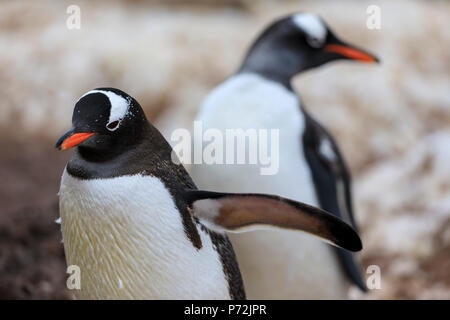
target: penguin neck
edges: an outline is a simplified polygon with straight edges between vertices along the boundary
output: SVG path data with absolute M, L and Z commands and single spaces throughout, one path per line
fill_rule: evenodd
M 83 179 L 109 178 L 140 173 L 151 170 L 158 167 L 157 164 L 162 162 L 170 164 L 171 148 L 152 125 L 147 122 L 142 128 L 138 134 L 126 144 L 122 146 L 117 150 L 106 151 L 102 150 L 85 149 L 81 147 L 77 148 L 67 166 L 67 170 L 70 175 Z
M 260 44 L 256 43 L 254 47 L 251 48 L 238 71 L 238 73 L 254 73 L 281 84 L 290 91 L 293 91 L 291 84 L 292 78 L 301 72 L 311 68 L 307 63 L 305 57 L 290 48 L 282 47 L 277 47 L 276 44 L 270 43 L 264 43 Z
M 151 176 L 155 177 L 161 180 L 174 198 L 184 224 L 186 235 L 198 250 L 203 246 L 196 227 L 186 206 L 182 198 L 177 197 L 178 193 L 183 190 L 196 188 L 194 183 L 187 172 L 182 165 L 175 163 L 172 159 L 172 149 L 168 143 L 156 128 L 147 122 L 143 129 L 143 138 L 132 147 L 115 157 L 106 161 L 91 161 L 84 156 L 80 150 L 76 150 L 66 167 L 67 173 L 71 176 L 82 180 L 99 179 L 109 179 L 126 176 L 140 175 Z

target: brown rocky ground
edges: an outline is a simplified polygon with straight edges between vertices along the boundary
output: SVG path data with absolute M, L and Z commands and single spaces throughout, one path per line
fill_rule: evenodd
M 70 297 L 65 288 L 66 279 L 64 255 L 61 241 L 60 228 L 54 221 L 58 218 L 57 188 L 61 171 L 67 160 L 67 155 L 58 154 L 49 141 L 43 141 L 35 137 L 23 140 L 12 138 L 0 141 L 0 178 L 2 182 L 0 186 L 0 201 L 1 205 L 0 224 L 0 299 L 64 299 Z

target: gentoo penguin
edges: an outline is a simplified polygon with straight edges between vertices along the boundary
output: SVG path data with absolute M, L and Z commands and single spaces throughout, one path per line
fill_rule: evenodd
M 79 99 L 75 106 L 72 121 L 73 127 L 58 140 L 56 147 L 61 149 L 76 148 L 62 175 L 59 197 L 63 241 L 67 264 L 79 267 L 80 289 L 73 291 L 77 299 L 244 299 L 245 295 L 239 270 L 232 247 L 224 231 L 242 231 L 252 226 L 270 226 L 302 230 L 349 250 L 361 250 L 361 242 L 356 232 L 348 225 L 322 210 L 294 201 L 271 195 L 218 193 L 198 190 L 185 169 L 175 158 L 170 146 L 158 131 L 147 120 L 138 102 L 127 94 L 117 89 L 99 88 L 88 92 Z
M 192 165 L 191 175 L 200 188 L 209 188 L 223 192 L 245 192 L 252 191 L 275 194 L 304 202 L 328 211 L 356 227 L 352 211 L 349 171 L 334 139 L 320 124 L 307 113 L 291 85 L 292 78 L 300 72 L 339 59 L 352 60 L 373 63 L 378 61 L 375 56 L 342 41 L 330 29 L 319 16 L 308 13 L 298 13 L 280 19 L 268 26 L 251 46 L 242 64 L 236 73 L 217 87 L 205 98 L 196 119 L 202 126 L 203 131 L 214 129 L 223 132 L 230 129 L 279 129 L 279 171 L 273 175 L 261 175 L 260 165 L 233 165 L 213 164 Z M 229 235 L 237 256 L 249 299 L 345 299 L 351 282 L 365 291 L 365 284 L 355 257 L 350 253 L 333 248 L 307 235 L 288 231 L 273 231 L 264 233 L 257 231 L 245 234 Z M 195 144 L 202 138 L 194 134 Z

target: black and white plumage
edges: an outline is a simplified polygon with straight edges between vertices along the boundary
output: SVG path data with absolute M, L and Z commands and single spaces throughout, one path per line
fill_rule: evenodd
M 340 152 L 336 143 L 330 134 L 315 120 L 309 115 L 305 113 L 306 122 L 306 126 L 303 137 L 303 141 L 305 157 L 311 170 L 319 207 L 334 214 L 357 229 L 357 225 L 354 217 L 352 204 L 351 191 L 351 176 L 344 159 Z M 334 248 L 343 269 L 348 278 L 363 291 L 367 291 L 360 269 L 359 265 L 354 255 L 338 248 Z
M 199 186 L 226 192 L 247 192 L 251 190 L 258 192 L 271 193 L 298 200 L 327 210 L 356 227 L 352 210 L 349 172 L 333 138 L 319 123 L 308 114 L 291 86 L 291 79 L 300 72 L 340 59 L 355 60 L 372 63 L 379 61 L 373 55 L 345 43 L 335 35 L 319 16 L 307 13 L 299 13 L 279 19 L 266 28 L 251 46 L 239 70 L 231 77 L 212 91 L 204 101 L 197 117 L 205 130 L 212 128 L 224 131 L 228 129 L 280 129 L 279 173 L 272 176 L 261 176 L 259 168 L 253 165 L 239 166 L 207 165 L 193 166 L 191 174 Z M 307 236 L 287 231 L 281 231 L 268 234 L 257 232 L 229 236 L 236 251 L 249 298 L 289 299 L 304 298 L 314 299 L 327 298 L 347 298 L 348 283 L 354 283 L 364 291 L 365 285 L 357 262 L 352 254 L 333 249 Z M 258 265 L 264 268 L 255 270 Z
M 73 127 L 59 139 L 56 146 L 61 149 L 76 148 L 63 173 L 59 195 L 62 231 L 67 264 L 79 266 L 81 273 L 81 290 L 74 291 L 76 297 L 83 299 L 244 299 L 245 295 L 241 277 L 232 247 L 224 230 L 239 231 L 248 226 L 268 225 L 305 231 L 350 250 L 361 250 L 360 238 L 352 228 L 330 214 L 298 202 L 273 196 L 257 194 L 233 194 L 199 191 L 182 165 L 172 161 L 172 149 L 159 132 L 147 120 L 138 102 L 126 93 L 114 88 L 98 88 L 83 95 L 75 105 L 72 121 Z

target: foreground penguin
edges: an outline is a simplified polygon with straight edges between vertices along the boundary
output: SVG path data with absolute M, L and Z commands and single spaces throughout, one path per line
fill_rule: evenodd
M 292 78 L 299 73 L 334 60 L 343 59 L 374 63 L 378 59 L 370 54 L 347 44 L 335 36 L 322 19 L 313 14 L 299 13 L 275 21 L 255 40 L 237 73 L 214 89 L 204 101 L 197 118 L 201 123 L 205 132 L 209 129 L 219 129 L 222 133 L 229 129 L 279 129 L 279 171 L 274 175 L 262 175 L 258 165 L 193 165 L 191 174 L 194 180 L 200 187 L 226 192 L 245 192 L 252 191 L 277 194 L 304 202 L 325 209 L 355 227 L 352 210 L 350 187 L 350 177 L 345 163 L 332 136 L 314 119 L 305 111 L 291 85 Z M 365 291 L 365 285 L 355 258 L 351 253 L 333 248 L 307 235 L 286 231 L 255 232 L 230 236 L 238 259 L 249 299 L 343 299 L 347 297 L 348 286 L 351 282 Z
M 61 149 L 77 147 L 63 173 L 59 195 L 62 232 L 67 264 L 80 267 L 81 290 L 73 290 L 78 299 L 244 299 L 245 295 L 239 270 L 232 247 L 224 231 L 239 231 L 248 227 L 262 225 L 303 230 L 344 248 L 356 251 L 361 249 L 360 239 L 353 229 L 330 214 L 304 204 L 275 196 L 255 194 L 233 194 L 199 191 L 182 165 L 172 161 L 172 149 L 159 132 L 147 121 L 143 111 L 137 101 L 122 91 L 111 88 L 100 88 L 88 92 L 79 99 L 75 106 L 72 121 L 73 127 L 59 139 L 56 146 Z

